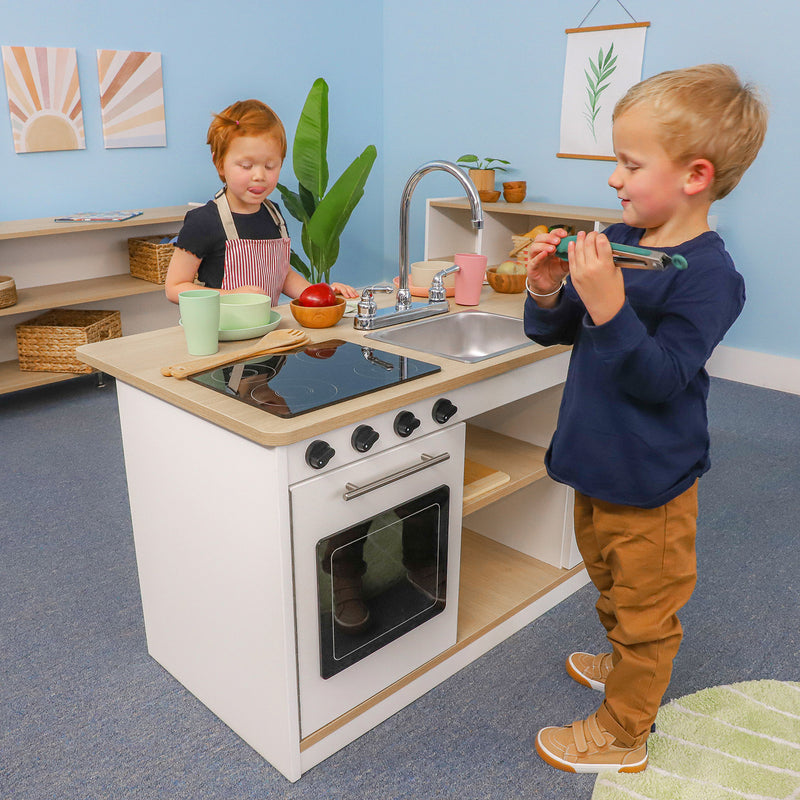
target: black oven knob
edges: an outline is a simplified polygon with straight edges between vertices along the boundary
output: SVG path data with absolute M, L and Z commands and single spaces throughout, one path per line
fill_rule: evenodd
M 411 411 L 401 411 L 396 417 L 394 421 L 394 430 L 397 435 L 404 438 L 410 436 L 413 431 L 420 425 L 420 421 Z
M 440 424 L 446 423 L 458 410 L 456 406 L 446 398 L 442 398 L 437 400 L 433 407 L 432 412 L 433 419 Z
M 320 469 L 326 466 L 330 460 L 335 454 L 335 450 L 326 442 L 322 440 L 315 440 L 306 448 L 305 459 L 308 465 L 315 469 Z
M 351 437 L 351 444 L 354 449 L 359 452 L 365 452 L 371 449 L 371 448 L 379 438 L 379 434 L 371 427 L 367 425 L 359 425 L 354 431 Z

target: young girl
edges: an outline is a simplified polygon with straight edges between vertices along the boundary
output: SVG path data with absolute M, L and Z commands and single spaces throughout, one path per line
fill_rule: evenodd
M 275 305 L 282 293 L 295 299 L 311 284 L 290 266 L 290 241 L 283 218 L 277 206 L 267 198 L 276 187 L 287 148 L 285 130 L 279 118 L 268 106 L 258 100 L 244 100 L 233 104 L 215 116 L 208 130 L 207 142 L 210 146 L 213 162 L 224 185 L 212 201 L 186 214 L 167 273 L 165 287 L 167 298 L 177 304 L 180 292 L 196 288 L 195 277 L 207 287 L 219 289 L 221 293 L 250 292 L 269 295 Z M 348 285 L 332 282 L 332 289 L 347 298 L 357 297 L 358 293 Z

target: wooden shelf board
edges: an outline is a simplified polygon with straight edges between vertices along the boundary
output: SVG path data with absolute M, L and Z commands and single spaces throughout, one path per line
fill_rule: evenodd
M 571 206 L 524 201 L 520 203 L 499 202 L 495 203 L 482 203 L 483 210 L 488 213 L 498 213 L 541 217 L 548 218 L 562 218 L 566 220 L 600 221 L 605 222 L 622 222 L 622 210 L 604 208 Z M 431 207 L 469 210 L 469 201 L 465 198 L 444 198 L 430 201 Z
M 84 376 L 88 373 L 60 373 L 24 371 L 20 370 L 17 359 L 12 361 L 0 362 L 0 394 L 8 393 Z
M 35 287 L 17 290 L 18 302 L 12 306 L 0 309 L 0 316 L 6 316 L 27 313 L 83 303 L 87 303 L 126 296 L 158 292 L 164 293 L 164 286 L 140 279 L 127 274 L 114 275 Z
M 526 606 L 558 582 L 567 571 L 547 564 L 464 528 L 462 532 L 462 548 L 457 645 L 463 646 L 495 627 Z
M 335 720 L 301 740 L 300 751 L 307 749 L 449 658 L 544 595 L 562 582 L 583 569 L 582 564 L 570 570 L 555 568 L 464 528 L 462 534 L 461 574 L 457 642 L 438 656 Z
M 545 448 L 535 445 L 473 425 L 466 425 L 466 458 L 487 468 L 509 475 L 509 480 L 480 493 L 468 493 L 461 513 L 465 516 L 546 476 L 544 462 Z
M 38 236 L 71 234 L 89 231 L 136 227 L 182 221 L 190 206 L 184 205 L 144 209 L 141 215 L 119 222 L 55 222 L 53 217 L 21 220 L 0 221 L 0 240 Z

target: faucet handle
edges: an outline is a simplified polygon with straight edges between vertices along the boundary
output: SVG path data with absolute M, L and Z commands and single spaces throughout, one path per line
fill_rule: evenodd
M 394 287 L 388 286 L 367 286 L 362 291 L 361 297 L 358 303 L 357 308 L 356 325 L 361 320 L 368 320 L 374 316 L 377 310 L 377 305 L 373 296 L 373 292 L 390 292 L 394 291 Z
M 389 286 L 377 285 L 375 286 L 369 286 L 365 287 L 362 291 L 362 299 L 365 299 L 371 296 L 373 292 L 384 292 L 386 293 L 394 291 L 394 286 Z
M 446 291 L 443 285 L 443 280 L 445 276 L 459 270 L 459 266 L 455 264 L 436 273 L 433 278 L 428 293 L 428 297 L 429 303 L 434 302 L 442 302 L 446 300 Z

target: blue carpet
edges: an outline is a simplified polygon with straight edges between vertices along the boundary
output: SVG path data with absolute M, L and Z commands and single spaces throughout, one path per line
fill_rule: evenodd
M 594 711 L 599 695 L 576 685 L 564 672 L 563 659 L 573 649 L 603 648 L 604 639 L 594 614 L 594 590 L 588 586 L 400 713 L 290 784 L 147 655 L 139 596 L 113 380 L 101 390 L 91 377 L 0 397 L 1 478 L 0 483 L 0 799 L 5 800 L 236 800 L 405 799 L 514 800 L 525 798 L 589 800 L 595 776 L 574 776 L 551 769 L 536 757 L 532 743 L 539 727 L 569 722 Z M 800 657 L 797 522 L 800 512 L 800 397 L 714 379 L 709 408 L 714 466 L 700 484 L 699 584 L 682 617 L 686 633 L 665 702 L 710 686 L 756 679 L 798 680 Z

